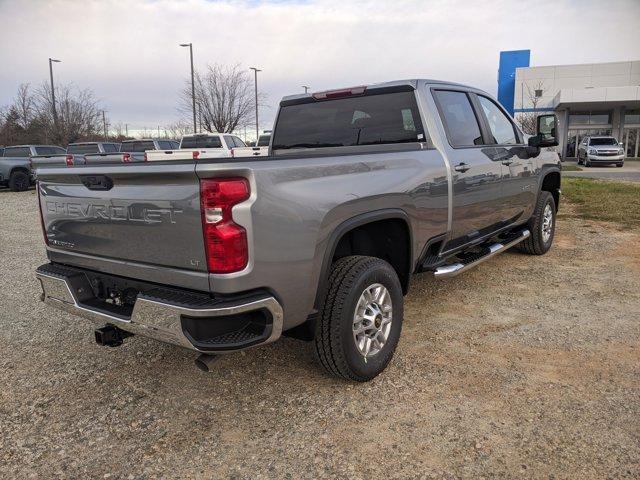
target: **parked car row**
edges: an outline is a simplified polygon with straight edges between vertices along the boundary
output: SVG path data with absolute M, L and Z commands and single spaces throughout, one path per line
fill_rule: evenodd
M 149 161 L 196 160 L 200 158 L 211 158 L 267 156 L 270 134 L 259 136 L 258 146 L 253 147 L 247 146 L 243 140 L 234 134 L 207 133 L 185 135 L 180 142 L 164 139 L 144 139 L 126 140 L 119 144 L 114 142 L 79 142 L 69 144 L 67 148 L 51 145 L 25 145 L 0 147 L 0 186 L 7 186 L 14 191 L 25 191 L 35 181 L 39 167 L 89 165 L 123 163 L 135 163 Z

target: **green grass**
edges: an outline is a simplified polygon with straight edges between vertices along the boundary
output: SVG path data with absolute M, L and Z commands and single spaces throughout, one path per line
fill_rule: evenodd
M 570 164 L 562 164 L 562 170 L 565 171 L 582 171 L 583 169 L 576 165 Z
M 564 198 L 577 206 L 578 215 L 586 219 L 614 222 L 626 228 L 640 227 L 640 184 L 625 183 L 570 177 L 563 177 L 562 182 L 562 192 Z

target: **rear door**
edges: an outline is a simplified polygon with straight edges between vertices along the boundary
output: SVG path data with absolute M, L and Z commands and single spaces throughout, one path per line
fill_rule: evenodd
M 483 131 L 482 122 L 470 92 L 452 89 L 432 89 L 433 94 L 446 134 L 449 146 L 447 153 L 451 164 L 453 189 L 452 208 L 452 227 L 451 238 L 445 249 L 450 250 L 475 240 L 499 228 L 501 217 L 501 163 L 493 160 L 494 149 L 487 145 L 488 139 Z

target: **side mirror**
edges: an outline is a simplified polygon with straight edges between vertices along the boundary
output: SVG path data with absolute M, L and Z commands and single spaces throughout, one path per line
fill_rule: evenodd
M 536 130 L 537 134 L 534 136 L 529 138 L 528 142 L 529 146 L 540 148 L 543 147 L 551 147 L 559 145 L 556 135 L 557 118 L 555 114 L 549 114 L 547 115 L 543 115 L 536 117 L 537 125 Z

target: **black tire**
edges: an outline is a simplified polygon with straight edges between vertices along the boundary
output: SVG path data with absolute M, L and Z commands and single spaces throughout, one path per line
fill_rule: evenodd
M 534 212 L 527 225 L 531 235 L 525 240 L 517 245 L 518 250 L 531 255 L 541 255 L 546 253 L 552 245 L 555 233 L 556 219 L 556 208 L 555 201 L 550 192 L 545 191 L 541 191 L 537 200 Z M 549 238 L 546 242 L 543 237 L 543 215 L 548 204 L 551 208 L 552 218 L 551 230 Z
M 591 167 L 591 162 L 587 159 L 585 157 L 584 166 L 588 168 Z
M 363 256 L 349 256 L 338 260 L 332 266 L 329 276 L 326 297 L 316 325 L 314 342 L 317 356 L 323 367 L 333 375 L 354 381 L 363 382 L 371 380 L 384 370 L 392 358 L 400 337 L 403 317 L 403 297 L 401 285 L 395 270 L 385 261 L 379 258 Z M 392 306 L 392 314 L 390 330 L 384 346 L 373 356 L 365 358 L 356 345 L 353 332 L 354 316 L 360 297 L 367 288 L 376 283 L 383 285 L 388 291 Z
M 29 190 L 28 189 L 30 185 L 30 180 L 29 176 L 25 171 L 18 170 L 11 173 L 8 185 L 11 191 L 16 192 Z
M 619 163 L 615 165 L 617 166 L 615 167 L 619 167 L 617 168 L 623 167 L 624 163 Z

